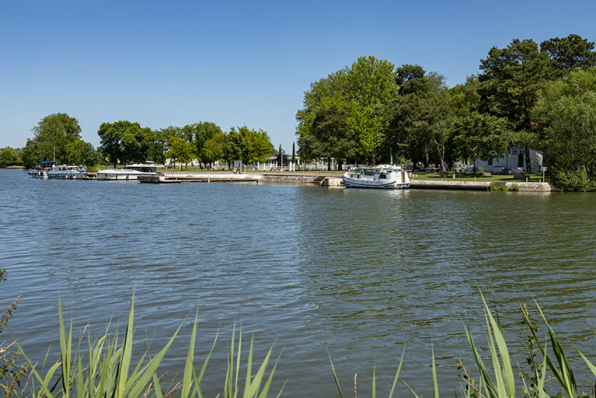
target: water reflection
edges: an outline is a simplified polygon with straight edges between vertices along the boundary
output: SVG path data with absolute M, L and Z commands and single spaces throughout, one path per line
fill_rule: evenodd
M 24 298 L 11 325 L 28 350 L 41 353 L 58 338 L 56 309 L 58 288 L 75 301 L 75 331 L 90 322 L 98 333 L 113 314 L 116 321 L 124 319 L 132 291 L 136 289 L 139 335 L 153 336 L 153 346 L 159 347 L 200 302 L 199 354 L 206 354 L 219 327 L 225 337 L 236 318 L 257 332 L 257 355 L 263 355 L 273 340 L 286 349 L 276 375 L 282 383 L 288 378 L 287 395 L 327 396 L 335 393 L 324 345 L 329 347 L 342 380 L 349 386 L 355 372 L 361 374 L 364 391 L 372 373 L 372 359 L 378 357 L 381 387 L 390 382 L 403 345 L 408 344 L 403 375 L 419 393 L 428 393 L 431 337 L 435 344 L 441 382 L 448 389 L 456 384 L 455 358 L 469 358 L 461 321 L 469 319 L 475 332 L 481 333 L 483 321 L 477 287 L 496 300 L 509 340 L 523 341 L 518 304 L 536 298 L 561 336 L 571 338 L 582 347 L 589 347 L 595 317 L 593 269 L 596 251 L 591 222 L 596 211 L 592 195 L 524 195 L 508 193 L 344 190 L 305 186 L 182 184 L 173 186 L 69 181 L 36 181 L 14 171 L 0 170 L 0 224 L 0 259 L 9 272 L 9 283 L 1 285 L 0 300 L 3 305 L 20 293 Z M 190 330 L 185 328 L 165 365 L 172 370 L 181 369 Z M 213 367 L 226 364 L 224 342 L 214 357 Z M 209 379 L 203 391 L 215 394 L 220 384 Z

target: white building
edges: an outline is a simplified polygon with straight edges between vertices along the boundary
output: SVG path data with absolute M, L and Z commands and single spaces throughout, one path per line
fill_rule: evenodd
M 526 157 L 525 148 L 511 147 L 505 155 L 488 160 L 476 159 L 475 164 L 477 169 L 482 168 L 487 172 L 499 173 L 504 172 L 511 172 L 515 174 L 526 172 Z M 539 150 L 530 149 L 531 168 L 534 173 L 539 172 L 542 165 L 544 152 Z

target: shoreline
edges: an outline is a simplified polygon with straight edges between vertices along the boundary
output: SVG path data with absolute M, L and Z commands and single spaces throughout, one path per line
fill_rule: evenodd
M 171 183 L 184 183 L 237 182 L 272 183 L 295 184 L 311 184 L 328 187 L 339 188 L 345 188 L 341 183 L 342 177 L 336 173 L 311 173 L 307 172 L 291 173 L 246 173 L 242 174 L 224 173 L 183 173 L 178 172 L 167 174 L 162 178 L 150 176 L 139 178 L 140 183 L 152 183 L 156 184 Z M 411 180 L 410 189 L 452 190 L 475 191 L 508 191 L 541 193 L 560 192 L 545 182 L 513 182 L 461 181 Z

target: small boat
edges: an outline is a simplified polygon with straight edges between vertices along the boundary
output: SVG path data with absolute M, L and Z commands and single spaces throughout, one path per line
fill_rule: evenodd
M 34 168 L 28 171 L 28 174 L 33 178 L 44 179 L 48 179 L 48 171 L 51 170 L 55 163 L 54 161 L 42 161 Z
M 49 179 L 85 179 L 87 172 L 87 168 L 83 166 L 69 165 L 54 165 L 51 169 L 47 171 L 47 175 Z
M 162 165 L 151 162 L 144 162 L 146 163 L 126 165 L 123 169 L 114 169 L 98 170 L 98 180 L 125 181 L 137 181 L 140 176 L 154 175 L 157 176 L 157 168 L 164 166 Z
M 386 165 L 381 165 L 374 167 L 356 167 L 351 169 L 344 174 L 341 183 L 348 188 L 365 188 L 388 189 L 405 189 L 410 187 L 410 179 L 406 170 L 403 170 L 400 166 Z

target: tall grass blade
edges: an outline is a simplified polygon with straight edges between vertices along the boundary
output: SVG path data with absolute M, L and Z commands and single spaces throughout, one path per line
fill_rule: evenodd
M 265 384 L 262 391 L 259 396 L 259 398 L 266 398 L 270 388 L 270 386 L 272 382 L 275 371 L 278 365 L 278 363 L 283 353 L 283 349 L 275 363 Z M 281 394 L 281 392 L 277 395 Z M 282 389 L 283 391 L 283 386 Z
M 182 384 L 181 398 L 187 398 L 189 397 L 193 381 L 194 358 L 196 335 L 198 319 L 198 313 L 199 309 L 197 305 L 197 307 L 193 327 L 191 335 L 187 357 L 184 371 Z
M 528 314 L 522 309 L 524 318 L 530 329 L 542 353 L 546 358 L 546 363 L 556 379 L 563 388 L 569 397 L 575 398 L 577 395 L 577 387 L 572 369 L 554 332 L 548 323 L 544 314 L 537 302 L 535 304 L 548 330 L 552 349 L 556 359 L 559 364 L 560 368 L 555 365 L 548 355 L 546 350 L 540 343 L 533 324 L 530 320 Z
M 327 349 L 327 350 L 331 366 L 334 378 L 334 380 L 338 389 L 339 394 L 341 398 L 345 398 L 341 389 L 339 381 L 335 370 L 334 365 L 331 358 L 328 348 Z
M 218 330 L 215 338 L 209 353 L 206 358 L 202 366 L 201 370 L 197 379 L 196 378 L 196 383 L 200 384 L 209 362 L 209 360 L 212 354 L 219 336 L 219 330 Z
M 154 357 L 149 361 L 148 365 L 145 370 L 139 378 L 132 383 L 126 384 L 125 392 L 125 396 L 138 397 L 145 390 L 145 386 L 149 384 L 152 378 L 153 374 L 155 374 L 159 366 L 165 355 L 177 336 L 183 324 L 181 324 L 163 349 Z
M 272 345 L 267 354 L 255 376 L 253 380 L 249 383 L 248 379 L 245 391 L 245 396 L 252 398 L 257 396 L 260 389 L 263 378 L 267 368 L 268 364 L 273 349 Z
M 481 376 L 481 381 L 483 381 L 487 392 L 487 396 L 492 397 L 498 397 L 498 392 L 497 388 L 488 371 L 477 349 L 472 335 L 469 326 L 464 324 L 464 328 L 471 348 L 475 358 L 477 366 Z
M 61 351 L 62 373 L 62 392 L 64 398 L 69 398 L 70 385 L 69 387 L 70 380 L 72 341 L 72 319 L 71 319 L 68 337 L 66 334 L 63 316 L 61 296 L 61 292 L 59 292 L 59 305 L 58 305 L 60 329 L 60 347 Z
M 163 395 L 160 382 L 158 376 L 157 378 L 157 374 L 153 374 L 153 379 L 155 394 L 156 398 L 163 398 Z
M 133 293 L 130 306 L 127 325 L 123 343 L 122 350 L 118 372 L 118 381 L 116 398 L 124 398 L 126 386 L 128 379 L 129 366 L 131 361 L 133 342 L 134 311 L 134 293 Z
M 375 359 L 373 368 L 372 385 L 372 398 L 376 398 L 376 367 L 377 361 L 376 356 L 375 354 Z
M 500 325 L 495 321 L 482 293 L 480 292 L 481 297 L 485 307 L 485 311 L 492 327 L 502 364 L 502 378 L 507 398 L 508 397 L 514 397 L 515 393 L 515 384 L 512 365 L 511 364 L 510 356 L 508 350 Z M 500 367 L 495 367 L 495 372 L 499 371 Z M 497 381 L 501 379 L 500 377 L 497 377 Z M 495 363 L 498 364 L 498 359 Z
M 402 380 L 402 381 L 407 387 L 414 396 L 414 397 L 419 398 L 420 398 L 416 393 L 406 382 Z
M 435 343 L 431 344 L 432 365 L 433 389 L 433 397 L 435 398 L 439 398 L 439 391 L 437 377 L 435 360 L 434 351 L 434 344 Z
M 404 358 L 405 354 L 406 346 L 404 346 L 398 367 L 393 382 L 392 387 L 390 391 L 389 398 L 392 398 L 394 393 L 397 381 L 400 373 Z
M 237 398 L 238 394 L 238 387 L 239 373 L 241 361 L 242 343 L 242 324 L 241 322 L 239 333 L 238 347 L 237 354 L 236 371 L 235 375 L 234 392 L 233 398 Z M 248 379 L 247 382 L 248 384 Z

